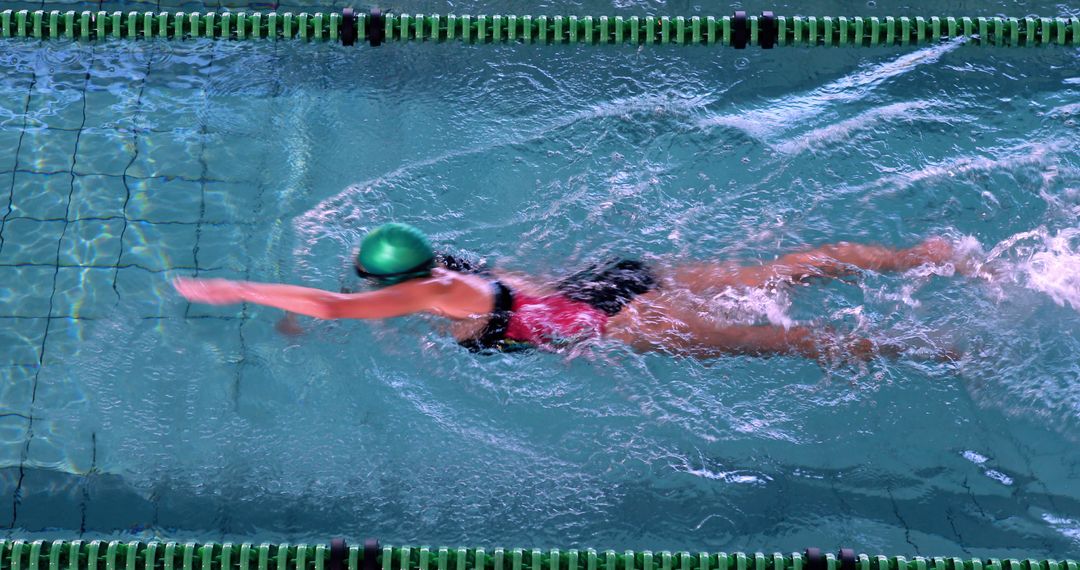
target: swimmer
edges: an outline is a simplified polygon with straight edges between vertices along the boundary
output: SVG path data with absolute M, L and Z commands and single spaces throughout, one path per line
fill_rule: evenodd
M 849 276 L 864 271 L 902 271 L 922 265 L 948 263 L 955 254 L 949 242 L 936 236 L 906 250 L 842 242 L 782 256 L 771 262 L 752 264 L 696 262 L 666 266 L 622 258 L 596 264 L 550 285 L 528 276 L 479 267 L 450 256 L 437 254 L 423 232 L 407 224 L 389 223 L 375 228 L 363 238 L 355 263 L 356 273 L 376 287 L 369 292 L 339 293 L 300 286 L 214 279 L 175 278 L 174 287 L 188 301 L 212 304 L 254 303 L 320 319 L 382 319 L 424 313 L 450 319 L 452 333 L 460 344 L 474 351 L 505 351 L 525 347 L 555 349 L 590 339 L 604 338 L 619 341 L 640 352 L 653 351 L 703 358 L 731 355 L 795 355 L 816 359 L 840 353 L 860 359 L 897 354 L 898 349 L 866 339 L 810 327 L 720 323 L 707 317 L 693 299 L 705 299 L 725 290 L 768 289 L 815 280 Z

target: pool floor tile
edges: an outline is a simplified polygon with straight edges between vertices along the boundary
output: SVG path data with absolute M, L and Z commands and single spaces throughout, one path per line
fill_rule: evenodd
M 0 77 L 0 88 L 11 95 L 11 98 L 0 99 L 0 128 L 15 129 L 21 133 L 25 120 L 25 111 L 33 78 L 33 72 L 12 73 L 9 67 Z M 15 55 L 17 62 L 19 50 L 16 48 L 9 51 Z M 22 48 L 27 49 L 27 45 Z M 7 147 L 13 149 L 16 147 Z
M 251 228 L 234 224 L 203 224 L 199 241 L 198 263 L 201 270 L 228 270 L 232 276 L 243 275 L 249 266 L 250 260 L 247 244 L 247 232 Z
M 77 415 L 73 416 L 64 414 L 60 411 L 52 411 L 38 410 L 32 428 L 33 432 L 24 466 L 33 469 L 45 469 L 54 471 L 82 473 L 88 470 L 92 463 L 92 450 L 89 439 L 84 443 L 83 433 L 79 428 L 80 419 Z M 38 392 L 39 402 L 48 402 L 50 396 L 56 400 L 73 398 L 71 394 L 59 393 L 47 394 L 44 388 L 47 381 L 56 382 L 55 378 L 46 379 L 44 373 L 39 381 Z
M 101 91 L 112 91 L 127 101 L 136 101 L 147 72 L 147 61 L 141 58 L 141 53 L 134 47 L 136 43 L 124 43 L 123 49 L 100 49 L 95 51 L 94 57 L 91 65 L 89 82 L 86 87 L 86 92 Z M 140 45 L 148 42 L 138 41 Z M 124 108 L 116 111 L 124 112 Z M 149 43 L 159 43 L 153 41 Z
M 0 366 L 32 366 L 38 364 L 47 322 L 47 318 L 0 318 Z
M 0 317 L 47 317 L 56 269 L 55 267 L 30 266 L 0 266 Z
M 154 222 L 176 222 L 193 224 L 199 221 L 203 207 L 202 186 L 200 182 L 174 178 L 153 178 L 130 181 L 131 198 L 127 207 L 127 215 L 129 219 Z
M 16 151 L 19 147 L 19 143 L 22 135 L 22 129 L 14 126 L 4 126 L 0 128 L 0 149 L 4 149 L 0 154 L 0 172 L 13 171 L 15 167 Z M 4 116 L 0 113 L 0 117 Z
M 230 144 L 231 135 L 227 133 L 214 133 L 206 135 L 205 143 L 207 150 L 204 158 L 206 165 L 206 177 L 212 180 L 218 180 L 242 184 L 255 180 L 259 180 L 268 160 L 266 147 L 262 145 L 240 144 Z M 257 192 L 258 189 L 249 186 L 247 192 Z
M 12 491 L 18 486 L 18 457 L 11 458 L 11 452 L 15 451 L 14 446 L 10 448 L 0 448 L 0 451 L 6 452 L 0 458 L 5 464 L 11 466 L 5 469 L 0 469 L 0 488 L 11 491 L 0 493 L 0 524 L 5 528 L 10 528 L 14 525 L 13 516 L 15 508 L 15 493 Z
M 146 127 L 153 130 L 153 134 L 169 134 L 179 132 L 198 134 L 204 130 L 202 114 L 207 106 L 201 97 L 194 98 L 179 94 L 176 89 L 202 91 L 209 79 L 205 76 L 205 63 L 209 61 L 210 46 L 197 46 L 191 43 L 179 44 L 171 41 L 168 45 L 170 57 L 154 67 L 145 82 L 140 101 L 140 109 L 145 115 Z
M 115 266 L 121 251 L 121 234 L 124 230 L 125 224 L 124 220 L 116 219 L 112 220 L 86 220 L 69 222 L 61 242 L 60 253 L 60 265 L 97 266 Z
M 38 366 L 0 366 L 0 420 L 13 415 L 28 417 L 31 411 L 34 381 L 38 371 Z M 10 440 L 6 437 L 0 435 L 0 446 L 9 444 Z
M 83 126 L 83 93 L 86 82 L 85 71 L 85 62 L 76 62 L 72 65 L 84 68 L 77 72 L 66 72 L 58 70 L 44 76 L 39 76 L 31 95 L 27 111 L 27 127 L 50 127 L 54 129 L 62 129 L 77 130 Z
M 66 172 L 47 174 L 15 172 L 11 195 L 11 215 L 45 219 L 64 219 L 68 209 L 69 198 L 72 193 L 72 176 Z
M 108 128 L 92 128 L 83 130 L 80 136 L 76 153 L 75 172 L 82 173 L 102 174 L 118 176 L 123 175 L 134 158 L 134 139 L 132 133 Z
M 205 211 L 204 220 L 212 222 L 252 222 L 252 212 L 262 212 L 263 201 L 267 198 L 262 188 L 258 182 L 221 182 L 216 181 L 205 183 Z
M 88 485 L 85 517 L 86 527 L 104 534 L 128 534 L 134 529 L 149 527 L 155 518 L 155 505 L 119 476 L 112 474 L 91 475 L 92 484 Z M 101 435 L 99 435 L 98 456 L 102 455 Z M 123 508 L 117 508 L 117 502 L 123 503 Z
M 164 270 L 179 267 L 195 267 L 195 255 L 197 228 L 196 224 L 155 224 L 147 222 L 129 222 L 123 240 L 123 252 L 120 259 L 120 265 L 124 266 L 133 264 L 149 270 Z
M 229 369 L 243 358 L 243 350 L 239 331 L 242 321 L 198 318 L 176 320 L 170 330 L 170 335 L 181 335 L 189 341 L 195 338 L 206 339 L 203 345 L 197 346 L 188 342 L 177 342 L 182 345 L 188 345 L 187 351 L 197 356 L 196 361 L 207 367 L 220 367 Z
M 182 317 L 187 302 L 177 294 L 170 283 L 176 272 L 152 272 L 136 267 L 125 267 L 118 270 L 116 278 L 116 289 L 119 294 L 119 313 L 139 318 L 164 317 Z
M 122 178 L 96 175 L 77 175 L 74 180 L 70 205 L 68 209 L 68 219 L 92 218 L 124 217 L 124 206 L 128 199 L 128 191 Z
M 39 264 L 56 265 L 57 249 L 67 221 L 40 221 L 18 218 L 6 220 L 3 230 L 4 243 L 0 251 L 0 265 L 29 264 Z
M 132 86 L 129 77 L 122 78 L 122 84 L 115 79 L 109 79 L 113 82 L 107 87 L 94 85 L 95 81 L 106 81 L 96 76 L 101 72 L 96 71 L 86 92 L 86 111 L 85 128 L 104 131 L 123 129 L 129 138 L 129 144 L 132 139 L 131 129 L 144 127 L 145 116 L 138 105 L 140 82 Z M 129 154 L 134 152 L 134 146 L 130 146 Z
M 75 477 L 58 462 L 55 464 L 60 468 L 48 469 L 39 469 L 37 463 L 28 461 L 21 483 L 20 494 L 21 504 L 16 513 L 14 525 L 24 532 L 38 532 L 57 529 L 79 529 L 82 517 L 82 477 Z M 37 439 L 37 426 L 34 425 L 35 436 L 30 440 L 29 453 L 34 453 L 34 448 L 53 443 Z
M 119 299 L 113 285 L 117 270 L 110 268 L 90 268 L 60 267 L 56 277 L 56 288 L 52 302 L 52 317 L 105 318 L 114 311 Z
M 87 373 L 86 364 L 82 358 L 90 341 L 89 352 L 96 357 L 99 353 L 101 345 L 108 341 L 94 336 L 96 330 L 109 331 L 110 323 L 100 325 L 97 321 L 83 318 L 54 318 L 50 322 L 42 360 L 43 372 L 42 378 L 54 379 L 63 368 L 70 369 L 71 380 L 78 382 L 77 376 Z M 110 314 L 107 310 L 98 311 L 105 319 Z M 57 402 L 49 400 L 48 405 L 61 405 Z M 110 286 L 109 294 L 113 295 L 113 305 L 117 297 L 112 294 Z M 39 384 L 39 399 L 42 392 Z
M 204 145 L 201 134 L 190 129 L 165 132 L 145 132 L 140 135 L 136 143 L 137 155 L 127 172 L 129 175 L 141 178 L 159 177 L 182 178 L 190 180 L 201 180 L 203 175 L 203 167 L 200 161 Z
M 71 172 L 79 132 L 41 128 L 27 128 L 23 137 L 18 158 L 18 169 L 49 173 L 58 172 Z
M 19 458 L 25 445 L 29 423 L 29 416 L 24 412 L 11 411 L 4 408 L 5 412 L 0 414 L 0 447 L 3 451 L 1 457 L 8 462 L 14 461 L 17 466 Z
M 13 192 L 13 185 L 15 174 L 14 172 L 0 172 L 0 224 L 5 216 L 9 217 L 13 215 L 9 210 L 11 202 L 10 198 Z

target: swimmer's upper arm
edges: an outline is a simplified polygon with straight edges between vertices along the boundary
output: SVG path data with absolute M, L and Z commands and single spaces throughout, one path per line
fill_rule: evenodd
M 377 319 L 397 317 L 422 312 L 441 312 L 450 288 L 449 284 L 439 279 L 413 280 L 374 291 L 354 294 L 336 294 L 326 301 L 324 318 L 333 319 L 349 318 L 356 319 Z

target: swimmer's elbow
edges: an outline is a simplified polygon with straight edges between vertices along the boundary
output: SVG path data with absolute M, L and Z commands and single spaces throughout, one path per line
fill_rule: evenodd
M 319 301 L 316 305 L 313 316 L 315 318 L 325 320 L 336 320 L 350 318 L 365 318 L 357 314 L 356 307 L 351 303 L 344 299 L 338 298 L 327 298 Z
M 336 320 L 342 318 L 340 309 L 334 301 L 324 301 L 316 304 L 309 316 L 317 319 L 326 320 Z
M 347 319 L 381 319 L 398 317 L 431 310 L 432 300 L 427 297 L 415 295 L 403 295 L 399 292 L 385 290 L 377 292 L 343 295 L 331 294 L 317 300 L 313 304 L 310 316 L 324 320 Z
M 303 313 L 307 316 L 322 320 L 337 320 L 347 317 L 345 303 L 341 299 L 331 296 L 321 298 L 312 299 L 311 302 Z
M 352 319 L 378 319 L 398 316 L 412 312 L 397 310 L 394 303 L 373 303 L 366 299 L 358 299 L 345 296 L 337 296 L 319 300 L 313 308 L 312 317 L 325 320 Z

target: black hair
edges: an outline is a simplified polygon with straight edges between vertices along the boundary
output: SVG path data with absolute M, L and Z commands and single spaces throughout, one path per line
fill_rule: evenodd
M 466 257 L 451 254 L 443 252 L 436 252 L 436 263 L 451 271 L 468 274 L 485 274 L 490 273 L 490 269 L 483 260 L 479 260 L 475 261 Z

